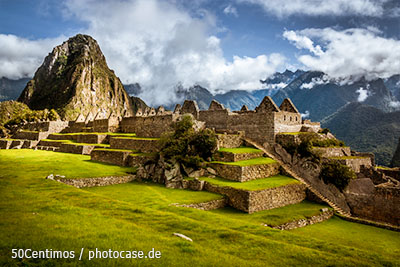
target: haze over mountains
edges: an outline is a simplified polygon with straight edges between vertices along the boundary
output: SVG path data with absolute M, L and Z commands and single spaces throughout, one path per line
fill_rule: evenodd
M 298 70 L 294 72 L 287 70 L 259 81 L 263 89 L 253 90 L 224 90 L 225 93 L 214 94 L 198 84 L 186 89 L 179 83 L 171 93 L 177 101 L 167 104 L 166 108 L 173 109 L 174 105 L 186 99 L 196 100 L 200 109 L 207 109 L 213 98 L 232 110 L 239 110 L 244 105 L 253 110 L 267 94 L 279 105 L 285 98 L 290 98 L 305 118 L 321 122 L 323 127 L 327 127 L 342 140 L 355 149 L 362 151 L 372 151 L 376 154 L 378 163 L 388 165 L 395 150 L 400 131 L 400 75 L 395 75 L 387 79 L 376 79 L 371 81 L 361 78 L 357 80 L 345 79 L 332 79 L 322 72 Z M 61 108 L 65 118 L 71 119 L 79 112 L 87 113 L 94 108 L 106 110 L 120 106 L 133 105 L 135 109 L 146 105 L 139 97 L 147 91 L 139 83 L 124 85 L 125 91 L 117 77 L 108 67 L 96 41 L 85 35 L 77 35 L 55 49 L 47 58 L 31 80 L 27 78 L 16 80 L 0 78 L 0 100 L 15 100 L 25 87 L 19 99 L 34 109 L 53 108 Z M 121 103 L 112 108 L 106 104 L 108 98 L 113 103 Z M 62 80 L 60 74 L 67 75 Z M 134 98 L 128 100 L 128 94 Z M 44 80 L 53 82 L 43 83 Z

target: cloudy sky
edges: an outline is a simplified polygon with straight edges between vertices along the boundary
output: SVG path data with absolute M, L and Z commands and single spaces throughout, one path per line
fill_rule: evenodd
M 202 0 L 13 0 L 0 0 L 0 76 L 15 79 L 32 75 L 52 48 L 78 33 L 90 34 L 98 41 L 109 65 L 124 83 L 140 83 L 148 92 L 154 103 L 166 98 L 178 83 L 186 87 L 196 84 L 202 85 L 214 93 L 234 89 L 252 90 L 261 88 L 260 79 L 265 79 L 276 71 L 291 69 L 320 70 L 334 78 L 359 77 L 364 76 L 368 79 L 383 78 L 400 73 L 400 0 Z

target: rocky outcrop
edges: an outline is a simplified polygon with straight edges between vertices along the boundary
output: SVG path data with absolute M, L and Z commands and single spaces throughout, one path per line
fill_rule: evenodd
M 66 41 L 61 45 L 55 47 L 51 53 L 46 57 L 43 63 L 37 70 L 33 79 L 29 81 L 27 85 L 17 101 L 27 104 L 31 109 L 57 109 L 62 118 L 69 120 L 75 120 L 79 114 L 84 114 L 85 116 L 89 113 L 96 114 L 99 112 L 110 114 L 113 112 L 117 115 L 128 115 L 132 114 L 132 103 L 121 82 L 114 72 L 108 68 L 105 58 L 96 41 L 91 36 L 79 34 Z
M 400 167 L 400 137 L 399 140 L 396 151 L 395 152 L 391 161 L 391 167 Z

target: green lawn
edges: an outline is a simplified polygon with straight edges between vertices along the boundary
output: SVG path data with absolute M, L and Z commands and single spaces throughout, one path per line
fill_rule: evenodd
M 262 151 L 258 149 L 250 147 L 240 147 L 238 148 L 221 148 L 217 151 L 222 152 L 229 152 L 235 154 L 253 153 L 261 153 Z
M 58 174 L 59 169 L 63 171 L 64 176 L 68 172 L 77 176 L 95 176 L 94 173 L 103 172 L 107 165 L 90 162 L 87 156 L 40 151 L 24 150 L 0 150 L 0 266 L 75 266 L 79 265 L 120 266 L 322 266 L 400 266 L 400 233 L 348 222 L 335 218 L 326 222 L 291 231 L 282 231 L 263 226 L 262 223 L 284 220 L 297 216 L 307 216 L 317 211 L 321 205 L 310 203 L 302 203 L 275 210 L 257 213 L 250 215 L 229 209 L 206 211 L 172 206 L 171 202 L 181 203 L 213 198 L 218 196 L 189 191 L 166 189 L 157 185 L 136 183 L 83 190 L 43 178 L 50 173 Z M 106 259 L 88 260 L 88 250 L 142 250 L 147 251 L 153 248 L 162 252 L 161 259 Z M 21 260 L 11 259 L 11 252 L 13 248 L 40 250 L 73 250 L 78 258 L 66 260 L 25 259 Z M 189 242 L 172 235 L 179 232 L 192 238 L 194 242 Z M 78 259 L 81 248 L 86 248 L 81 263 Z
M 234 162 L 230 162 L 214 161 L 210 162 L 212 163 L 223 164 L 227 165 L 242 166 L 240 167 L 255 165 L 259 165 L 275 163 L 277 162 L 271 158 L 265 157 L 258 157 L 260 158 L 255 158 L 247 160 L 245 160 Z
M 266 224 L 270 226 L 275 226 L 283 224 L 287 222 L 297 220 L 309 218 L 314 215 L 318 215 L 321 211 L 319 211 L 323 208 L 327 208 L 328 206 L 307 201 L 303 201 L 303 202 L 275 209 L 262 211 L 251 214 L 244 213 L 233 208 L 227 207 L 211 211 L 210 212 L 221 215 L 226 216 L 232 219 L 243 221 L 244 223 L 249 222 L 257 224 Z
M 52 133 L 55 135 L 90 135 L 105 135 L 114 136 L 129 137 L 133 137 L 137 135 L 134 133 L 120 133 L 106 132 L 102 133 L 98 132 L 80 132 L 78 133 Z
M 300 182 L 292 178 L 286 176 L 280 175 L 276 175 L 266 178 L 253 180 L 245 182 L 241 182 L 233 181 L 217 177 L 215 178 L 201 177 L 200 180 L 203 180 L 215 185 L 220 186 L 226 186 L 234 188 L 252 191 L 260 190 L 288 185 L 289 184 L 295 184 Z
M 113 138 L 120 139 L 125 139 L 140 140 L 158 140 L 161 138 L 155 138 L 139 137 L 121 137 L 117 136 L 119 137 L 115 137 Z
M 89 143 L 78 143 L 77 141 L 71 140 L 60 140 L 46 139 L 42 139 L 42 141 L 54 142 L 65 143 L 71 144 L 79 146 L 90 146 L 105 147 L 110 147 L 110 145 L 109 144 L 105 144 Z
M 59 175 L 63 175 L 67 178 L 86 178 L 110 176 L 122 176 L 135 171 L 135 169 L 130 167 L 124 167 L 91 161 L 90 156 L 67 153 L 55 152 L 51 152 L 40 150 L 20 149 L 22 150 L 0 150 L 0 172 L 2 177 L 19 177 L 27 174 L 43 178 L 47 177 L 50 174 Z

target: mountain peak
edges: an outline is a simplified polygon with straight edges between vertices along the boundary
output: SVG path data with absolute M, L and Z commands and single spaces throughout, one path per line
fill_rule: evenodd
M 118 77 L 116 77 L 113 71 L 108 68 L 105 58 L 96 40 L 89 35 L 77 34 L 53 49 L 36 72 L 34 78 L 30 80 L 18 100 L 26 104 L 33 109 L 55 108 L 63 118 L 73 120 L 80 114 L 86 115 L 90 112 L 95 114 L 101 110 L 105 110 L 109 113 L 115 112 L 116 114 L 121 115 L 127 112 L 132 114 L 132 105 L 129 97 L 122 85 Z

